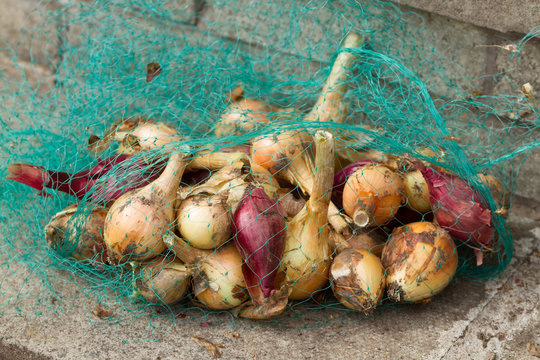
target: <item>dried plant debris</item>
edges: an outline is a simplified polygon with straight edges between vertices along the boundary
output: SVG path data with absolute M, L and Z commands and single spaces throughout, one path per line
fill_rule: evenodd
M 201 337 L 196 336 L 192 336 L 192 340 L 201 346 L 207 349 L 214 359 L 220 358 L 222 355 L 219 349 L 219 348 L 223 348 L 225 347 L 221 344 L 217 344 L 217 345 L 208 340 Z
M 114 313 L 111 311 L 107 309 L 100 303 L 99 302 L 96 306 L 96 307 L 92 312 L 92 314 L 101 319 L 109 318 L 113 318 L 114 317 Z

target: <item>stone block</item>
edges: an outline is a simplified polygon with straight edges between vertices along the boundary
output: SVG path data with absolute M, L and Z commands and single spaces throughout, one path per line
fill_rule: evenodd
M 57 32 L 58 18 L 54 12 L 58 7 L 56 0 L 46 0 L 42 1 L 34 0 L 0 0 L 1 9 L 0 14 L 0 51 L 5 56 L 12 58 L 16 56 L 25 61 L 35 63 L 52 68 L 59 62 L 58 47 L 59 40 Z
M 464 22 L 470 23 L 480 27 L 490 28 L 502 32 L 518 32 L 523 34 L 527 33 L 534 27 L 539 25 L 540 3 L 536 0 L 489 0 L 475 1 L 453 0 L 440 0 L 436 1 L 430 0 L 394 0 L 394 2 L 446 16 Z

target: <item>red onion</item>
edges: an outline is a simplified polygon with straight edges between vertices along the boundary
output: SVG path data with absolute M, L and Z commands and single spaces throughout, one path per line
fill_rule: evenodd
M 8 174 L 7 178 L 40 190 L 39 196 L 49 196 L 43 189 L 48 188 L 64 192 L 81 199 L 91 190 L 90 201 L 97 203 L 105 203 L 118 198 L 128 191 L 142 187 L 157 179 L 163 169 L 163 166 L 150 166 L 141 158 L 135 159 L 130 155 L 123 154 L 101 160 L 92 168 L 75 173 L 47 170 L 42 167 L 26 164 L 9 164 L 8 169 Z M 97 186 L 93 189 L 98 182 Z
M 348 165 L 334 175 L 333 187 L 332 192 L 332 201 L 338 208 L 342 209 L 343 190 L 349 176 L 350 176 L 359 168 L 365 165 L 377 163 L 376 161 L 368 160 L 363 160 Z
M 491 220 L 491 211 L 485 207 L 479 194 L 466 182 L 457 176 L 441 172 L 436 171 L 423 165 L 421 162 L 414 162 L 414 164 L 422 173 L 428 185 L 430 194 L 430 201 L 434 210 L 434 216 L 440 226 L 446 230 L 453 236 L 461 241 L 480 246 L 480 249 L 475 249 L 478 267 L 483 264 L 483 250 L 491 249 L 494 240 L 495 232 Z
M 283 212 L 278 204 L 270 199 L 263 189 L 259 187 L 246 190 L 245 195 L 234 215 L 233 221 L 235 236 L 235 243 L 244 261 L 242 268 L 248 291 L 254 303 L 261 303 L 267 297 L 274 295 L 279 288 L 279 284 L 276 284 L 276 275 L 282 258 L 285 245 L 285 223 L 282 217 Z

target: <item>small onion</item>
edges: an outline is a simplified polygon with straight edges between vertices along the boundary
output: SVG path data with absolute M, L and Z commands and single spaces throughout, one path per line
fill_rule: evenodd
M 393 300 L 399 302 L 423 302 L 428 301 L 435 295 L 442 291 L 449 283 L 455 274 L 458 263 L 458 256 L 456 247 L 450 236 L 444 229 L 429 222 L 416 222 L 394 229 L 383 251 L 382 258 L 382 263 L 387 272 L 387 294 Z
M 185 294 L 189 286 L 190 272 L 184 264 L 173 256 L 166 256 L 158 255 L 150 263 L 138 264 L 133 267 L 133 285 L 135 289 L 135 294 L 142 297 L 150 303 L 171 305 L 179 301 Z
M 348 179 L 343 192 L 343 207 L 346 213 L 352 217 L 357 226 L 362 227 L 384 224 L 394 217 L 404 200 L 403 196 L 404 190 L 402 181 L 398 174 L 381 164 L 369 164 L 361 167 L 357 170 Z
M 431 205 L 428 185 L 421 172 L 417 170 L 405 173 L 403 177 L 404 191 L 407 200 L 406 205 L 409 209 L 424 213 L 431 211 Z
M 379 258 L 368 251 L 364 249 L 346 249 L 335 257 L 330 270 L 330 278 L 333 292 L 336 297 L 342 304 L 348 308 L 369 314 L 374 310 L 381 300 L 385 289 L 385 274 L 384 269 Z
M 235 246 L 232 244 L 219 248 L 216 252 L 212 253 L 202 260 L 197 265 L 197 272 L 192 280 L 194 294 L 199 302 L 210 309 L 217 310 L 231 309 L 245 302 L 249 297 L 243 275 L 242 270 L 242 258 Z
M 49 246 L 57 252 L 63 255 L 72 257 L 78 260 L 91 259 L 97 260 L 100 262 L 105 262 L 106 256 L 106 249 L 103 240 L 103 228 L 107 212 L 106 208 L 100 207 L 96 207 L 89 213 L 79 211 L 77 205 L 73 204 L 55 215 L 45 227 L 45 238 Z
M 116 140 L 121 141 L 121 145 L 116 152 L 126 154 L 133 154 L 159 147 L 175 142 L 181 141 L 182 137 L 177 130 L 170 126 L 163 123 L 151 121 L 141 123 L 133 129 L 123 132 L 118 131 L 115 135 Z
M 180 203 L 177 213 L 177 227 L 180 234 L 190 245 L 200 249 L 211 249 L 219 246 L 228 240 L 231 235 L 231 220 L 228 212 L 229 208 L 223 195 L 219 194 L 211 196 L 207 194 L 197 194 L 188 197 Z

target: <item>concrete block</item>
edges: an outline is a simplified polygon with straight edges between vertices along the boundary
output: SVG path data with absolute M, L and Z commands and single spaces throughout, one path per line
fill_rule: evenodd
M 504 0 L 489 0 L 475 1 L 453 0 L 438 1 L 426 0 L 394 0 L 394 2 L 446 16 L 461 21 L 473 24 L 477 26 L 493 29 L 502 32 L 518 32 L 523 34 L 527 33 L 535 26 L 539 26 L 540 3 L 536 0 L 516 0 L 512 1 Z
M 53 68 L 59 61 L 58 50 L 58 45 L 59 41 L 57 32 L 58 18 L 49 12 L 58 9 L 58 3 L 54 0 L 46 0 L 42 1 L 34 0 L 1 0 L 0 5 L 2 9 L 0 12 L 0 47 L 5 56 L 12 58 L 15 54 L 22 60 Z M 14 53 L 10 50 L 5 47 L 13 48 Z

